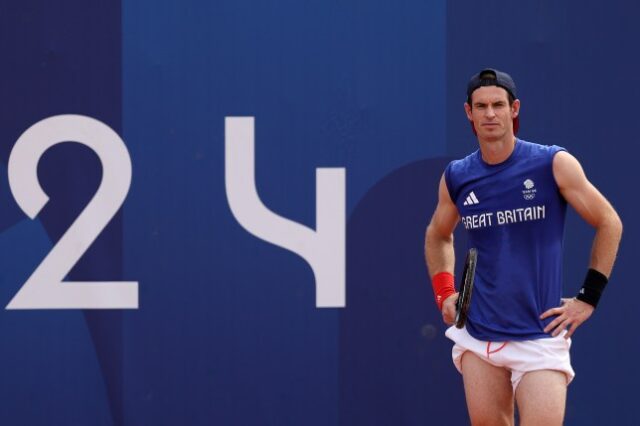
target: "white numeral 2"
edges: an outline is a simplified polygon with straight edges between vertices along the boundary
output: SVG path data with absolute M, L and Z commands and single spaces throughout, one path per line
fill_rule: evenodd
M 31 219 L 35 218 L 49 200 L 40 185 L 37 174 L 38 163 L 43 153 L 56 144 L 69 141 L 83 144 L 95 151 L 101 161 L 103 170 L 102 180 L 96 194 L 8 304 L 7 309 L 138 309 L 138 282 L 62 282 L 65 277 L 110 221 L 124 202 L 131 183 L 131 161 L 125 144 L 115 131 L 101 122 L 89 117 L 77 115 L 60 115 L 47 118 L 33 125 L 22 134 L 13 147 L 8 164 L 8 175 L 11 191 L 19 206 Z

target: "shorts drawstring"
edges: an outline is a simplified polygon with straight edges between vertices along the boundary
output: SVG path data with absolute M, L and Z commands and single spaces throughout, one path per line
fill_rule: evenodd
M 491 354 L 496 353 L 503 349 L 507 344 L 509 342 L 503 342 L 503 343 L 498 349 L 492 350 L 490 348 L 492 342 L 488 341 L 487 344 L 486 354 L 487 358 L 489 358 Z

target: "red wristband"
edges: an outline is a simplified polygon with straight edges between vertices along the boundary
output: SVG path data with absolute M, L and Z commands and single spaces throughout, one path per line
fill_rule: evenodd
M 451 273 L 447 272 L 440 272 L 432 277 L 432 284 L 434 292 L 435 300 L 439 310 L 442 310 L 442 303 L 450 296 L 456 292 L 454 284 L 454 277 Z

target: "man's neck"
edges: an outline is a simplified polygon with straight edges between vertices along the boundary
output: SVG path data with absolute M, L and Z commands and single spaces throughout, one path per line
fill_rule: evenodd
M 483 161 L 489 164 L 498 164 L 507 160 L 512 153 L 515 147 L 515 136 L 512 135 L 503 139 L 487 141 L 479 140 L 480 149 Z

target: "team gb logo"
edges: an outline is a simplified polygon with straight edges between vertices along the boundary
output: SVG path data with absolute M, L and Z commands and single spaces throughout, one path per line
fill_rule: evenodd
M 523 184 L 525 188 L 522 192 L 525 200 L 531 200 L 535 197 L 536 191 L 534 182 L 530 179 L 526 179 L 523 183 Z

